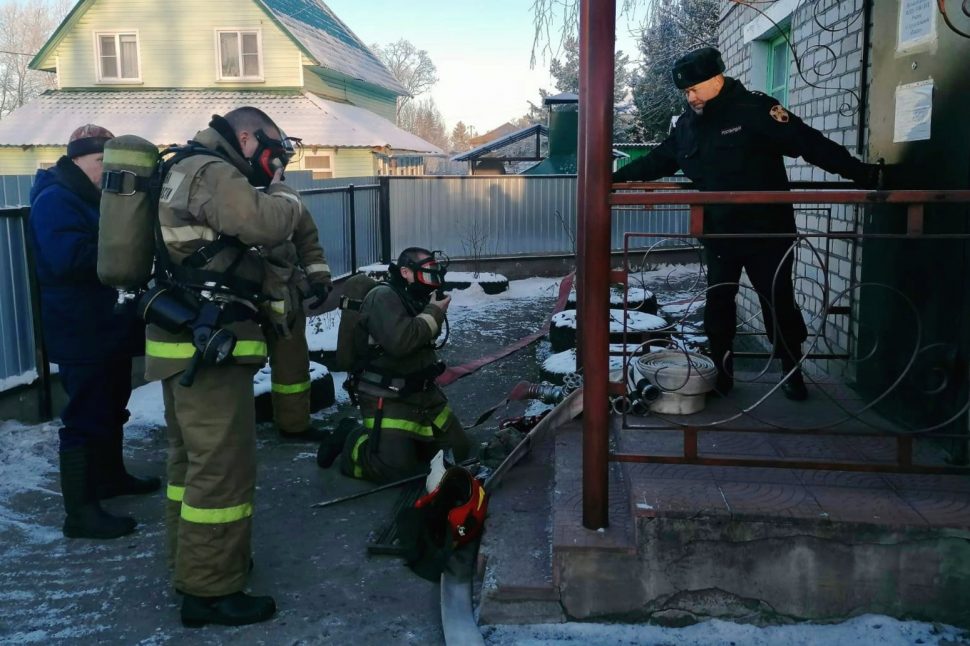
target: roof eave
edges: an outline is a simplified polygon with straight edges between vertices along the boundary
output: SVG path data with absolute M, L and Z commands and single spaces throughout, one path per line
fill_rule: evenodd
M 94 2 L 96 0 L 79 0 L 78 2 L 61 22 L 47 41 L 33 58 L 27 66 L 31 69 L 42 71 L 57 71 L 53 66 L 41 67 L 42 62 L 46 59 L 63 39 L 69 29 L 75 25 L 80 18 Z

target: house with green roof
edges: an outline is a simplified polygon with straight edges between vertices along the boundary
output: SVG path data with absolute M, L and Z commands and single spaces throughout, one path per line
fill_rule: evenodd
M 256 106 L 270 114 L 289 136 L 302 138 L 306 154 L 294 165 L 321 178 L 422 173 L 425 157 L 442 155 L 442 150 L 393 124 L 397 99 L 408 93 L 378 58 L 321 0 L 167 0 L 79 0 L 29 65 L 34 69 L 56 73 L 57 89 L 46 92 L 0 121 L 0 175 L 25 175 L 52 164 L 64 153 L 69 134 L 78 124 L 97 123 L 117 134 L 136 134 L 163 146 L 185 142 L 206 126 L 213 115 L 244 105 Z

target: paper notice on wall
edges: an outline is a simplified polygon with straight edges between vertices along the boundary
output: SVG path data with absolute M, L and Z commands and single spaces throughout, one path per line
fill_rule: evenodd
M 896 90 L 895 101 L 894 143 L 924 140 L 929 140 L 931 136 L 932 102 L 934 83 L 932 78 L 924 81 L 898 86 Z
M 901 0 L 899 10 L 897 49 L 898 54 L 909 53 L 935 45 L 937 36 L 935 0 Z

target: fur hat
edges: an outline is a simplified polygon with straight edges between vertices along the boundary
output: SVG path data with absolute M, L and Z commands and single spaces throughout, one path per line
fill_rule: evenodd
M 705 47 L 690 52 L 677 60 L 674 64 L 672 71 L 673 81 L 677 88 L 686 89 L 712 78 L 725 70 L 725 66 L 719 51 L 712 47 Z
M 115 136 L 105 128 L 92 124 L 86 124 L 74 130 L 70 137 L 67 149 L 67 157 L 74 158 L 95 153 L 102 153 L 106 142 Z

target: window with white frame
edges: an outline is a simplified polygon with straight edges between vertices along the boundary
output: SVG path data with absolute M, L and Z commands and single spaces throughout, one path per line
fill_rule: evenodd
M 138 37 L 137 32 L 98 32 L 95 36 L 98 61 L 98 80 L 102 82 L 120 82 L 141 81 L 138 47 Z
M 226 29 L 216 31 L 216 38 L 218 69 L 218 79 L 223 80 L 262 80 L 261 39 L 260 30 L 242 30 Z
M 332 155 L 329 153 L 321 153 L 317 154 L 306 154 L 303 159 L 305 169 L 312 171 L 312 175 L 313 179 L 327 179 L 334 178 L 332 160 Z
M 766 93 L 778 100 L 783 105 L 788 105 L 789 57 L 789 32 L 784 32 L 768 43 L 767 50 Z

